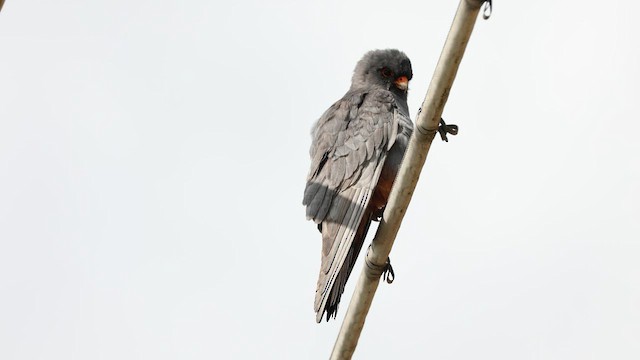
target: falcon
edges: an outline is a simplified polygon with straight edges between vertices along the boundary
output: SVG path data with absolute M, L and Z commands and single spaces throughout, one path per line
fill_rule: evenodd
M 341 297 L 372 220 L 377 220 L 381 217 L 413 129 L 408 110 L 407 99 L 408 84 L 412 77 L 411 61 L 403 52 L 393 49 L 370 51 L 356 64 L 349 91 L 322 115 L 313 126 L 310 153 L 311 163 L 303 199 L 307 219 L 314 221 L 322 235 L 321 267 L 318 279 L 314 306 L 317 323 L 321 322 L 325 312 L 327 321 L 336 314 Z

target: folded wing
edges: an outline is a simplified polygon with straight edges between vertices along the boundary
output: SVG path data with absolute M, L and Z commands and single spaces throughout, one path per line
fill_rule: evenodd
M 303 200 L 308 218 L 320 225 L 323 243 L 321 268 L 317 286 L 314 308 L 317 313 L 317 322 L 327 311 L 327 318 L 334 315 L 346 282 L 364 240 L 371 218 L 372 211 L 368 207 L 384 164 L 387 153 L 394 143 L 398 129 L 398 111 L 392 94 L 385 90 L 359 91 L 355 90 L 348 93 L 325 112 L 315 125 L 312 134 L 313 140 L 310 153 L 312 161 Z

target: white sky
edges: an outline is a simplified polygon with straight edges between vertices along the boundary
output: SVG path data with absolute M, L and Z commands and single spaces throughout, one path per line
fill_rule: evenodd
M 8 0 L 0 16 L 0 359 L 321 359 L 328 358 L 361 266 L 351 277 L 336 322 L 316 324 L 312 307 L 320 257 L 320 238 L 313 224 L 305 221 L 301 198 L 308 165 L 309 130 L 314 120 L 347 90 L 355 62 L 369 49 L 395 47 L 408 53 L 414 69 L 409 105 L 414 116 L 424 96 L 458 1 L 228 1 L 62 1 Z M 640 9 L 637 1 L 575 1 L 521 2 L 495 1 L 492 19 L 478 21 L 443 117 L 462 128 L 458 137 L 434 144 L 391 256 L 397 276 L 394 285 L 380 285 L 356 353 L 356 359 L 640 359 L 640 124 L 640 25 L 635 16 Z

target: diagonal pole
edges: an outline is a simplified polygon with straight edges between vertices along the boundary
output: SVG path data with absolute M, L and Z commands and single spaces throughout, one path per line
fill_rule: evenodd
M 331 359 L 351 359 L 354 352 L 366 318 L 394 241 L 415 188 L 431 144 L 437 131 L 444 107 L 481 7 L 485 0 L 461 0 L 447 38 L 416 122 L 415 128 L 404 157 L 375 237 L 366 255 L 364 268 L 360 276 L 331 355 Z

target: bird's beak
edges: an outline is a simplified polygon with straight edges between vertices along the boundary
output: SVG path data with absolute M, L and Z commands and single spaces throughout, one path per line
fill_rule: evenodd
M 405 76 L 400 76 L 402 77 L 398 77 L 394 82 L 395 86 L 400 89 L 407 92 L 408 86 L 409 79 Z

